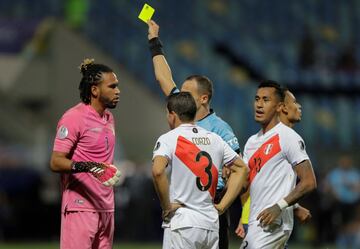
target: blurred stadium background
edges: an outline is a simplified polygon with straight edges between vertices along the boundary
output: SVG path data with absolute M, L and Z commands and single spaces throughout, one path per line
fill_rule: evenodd
M 57 121 L 65 110 L 79 101 L 77 86 L 81 78 L 77 67 L 85 57 L 95 58 L 97 62 L 111 65 L 120 79 L 121 100 L 114 112 L 117 124 L 117 162 L 124 174 L 121 186 L 116 188 L 116 248 L 159 248 L 162 235 L 159 204 L 153 189 L 150 172 L 153 144 L 158 136 L 168 130 L 165 118 L 164 99 L 154 78 L 150 55 L 147 46 L 147 26 L 136 18 L 144 2 L 136 0 L 36 0 L 0 0 L 0 161 L 0 248 L 57 248 L 60 223 L 60 203 L 59 176 L 50 172 L 48 164 Z M 250 135 L 258 131 L 258 126 L 253 122 L 252 105 L 257 83 L 262 79 L 272 79 L 288 86 L 302 104 L 303 120 L 295 129 L 304 137 L 317 177 L 319 189 L 301 202 L 314 216 L 309 224 L 296 226 L 291 239 L 290 248 L 340 248 L 360 248 L 360 210 L 358 206 L 360 195 L 360 182 L 342 181 L 342 175 L 351 175 L 350 179 L 359 179 L 360 117 L 360 49 L 360 1 L 284 0 L 153 0 L 147 2 L 156 9 L 154 18 L 160 25 L 166 54 L 176 82 L 180 83 L 189 74 L 205 74 L 214 81 L 215 94 L 212 105 L 216 112 L 233 127 L 242 147 Z M 232 232 L 237 225 L 241 205 L 237 201 L 232 208 Z M 232 234 L 232 248 L 238 248 L 241 242 Z

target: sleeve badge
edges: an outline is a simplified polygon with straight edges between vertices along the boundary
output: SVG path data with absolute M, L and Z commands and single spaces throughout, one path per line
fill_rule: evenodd
M 303 150 L 305 150 L 305 143 L 301 140 L 299 141 L 298 141 L 300 149 Z
M 61 127 L 60 126 L 57 133 L 57 137 L 60 139 L 65 139 L 68 135 L 68 131 L 67 126 L 66 128 L 63 124 Z
M 159 141 L 158 141 L 155 146 L 153 150 L 153 152 L 157 151 L 160 147 L 160 145 L 161 145 Z

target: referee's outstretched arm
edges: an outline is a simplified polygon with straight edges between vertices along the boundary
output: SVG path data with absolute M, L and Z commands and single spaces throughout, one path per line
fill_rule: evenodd
M 166 96 L 170 95 L 176 87 L 176 85 L 173 79 L 171 70 L 167 62 L 162 48 L 162 44 L 159 38 L 159 26 L 153 20 L 149 20 L 148 23 L 149 28 L 148 31 L 149 47 L 152 57 L 155 75 L 156 79 L 159 83 L 162 90 Z

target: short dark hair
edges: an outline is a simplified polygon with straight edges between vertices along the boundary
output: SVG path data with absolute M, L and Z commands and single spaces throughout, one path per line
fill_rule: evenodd
M 194 121 L 197 110 L 195 101 L 191 94 L 188 92 L 180 92 L 169 95 L 167 98 L 167 108 L 169 112 L 169 113 L 173 111 L 174 112 L 178 115 L 179 119 L 183 122 L 189 122 Z
M 267 87 L 274 88 L 275 90 L 275 92 L 278 97 L 280 102 L 283 102 L 285 97 L 285 92 L 284 88 L 281 87 L 280 84 L 275 81 L 271 80 L 265 80 L 261 81 L 258 87 L 258 89 Z
M 99 84 L 102 80 L 102 73 L 110 73 L 114 71 L 109 67 L 105 65 L 101 64 L 96 64 L 94 63 L 94 59 L 85 59 L 81 65 L 79 67 L 82 74 L 82 78 L 79 85 L 80 94 L 80 98 L 85 104 L 89 104 L 91 100 L 91 86 Z
M 194 80 L 197 82 L 198 92 L 201 94 L 207 94 L 209 99 L 209 103 L 210 103 L 213 93 L 213 86 L 212 82 L 208 77 L 201 75 L 190 75 L 184 80 Z

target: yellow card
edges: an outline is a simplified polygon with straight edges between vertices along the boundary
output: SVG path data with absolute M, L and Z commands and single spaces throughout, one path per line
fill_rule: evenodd
M 147 23 L 149 19 L 150 20 L 153 15 L 155 11 L 155 9 L 149 5 L 145 3 L 138 17 L 140 19 L 146 23 Z

